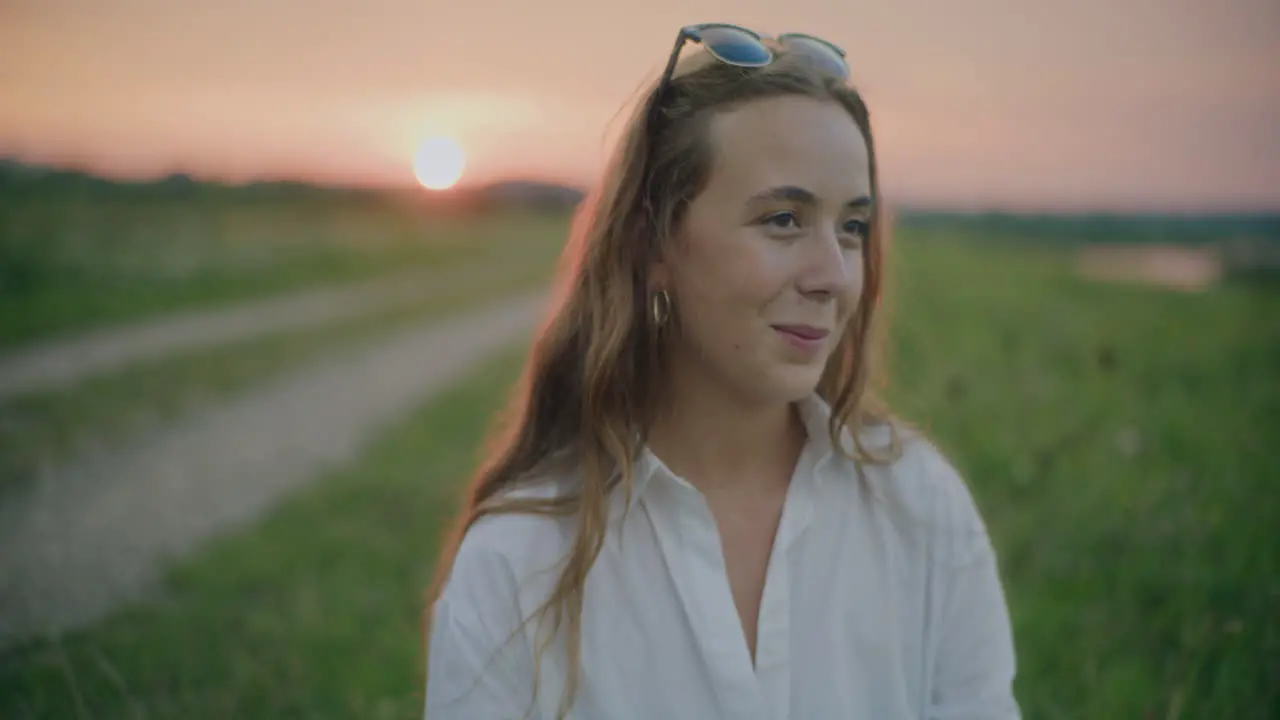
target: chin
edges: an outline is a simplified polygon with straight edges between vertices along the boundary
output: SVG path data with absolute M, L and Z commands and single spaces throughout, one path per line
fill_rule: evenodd
M 771 398 L 781 401 L 794 402 L 811 396 L 817 389 L 821 379 L 824 367 L 820 366 L 815 367 L 805 366 L 788 366 L 781 368 L 768 379 L 768 393 Z

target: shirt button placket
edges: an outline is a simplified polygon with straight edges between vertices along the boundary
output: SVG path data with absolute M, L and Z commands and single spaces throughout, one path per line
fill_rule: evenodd
M 712 674 L 717 683 L 716 694 L 721 704 L 724 718 L 766 720 L 768 714 L 743 636 L 741 624 L 728 580 L 721 541 L 715 521 L 702 495 L 690 487 L 681 504 L 683 533 L 688 542 L 691 574 L 686 580 L 696 584 L 697 612 L 702 627 L 697 631 L 703 634 L 703 642 Z

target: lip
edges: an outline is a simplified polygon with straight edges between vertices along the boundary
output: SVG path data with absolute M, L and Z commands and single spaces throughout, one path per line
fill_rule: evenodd
M 785 335 L 790 336 L 807 343 L 815 343 L 820 341 L 829 335 L 828 329 L 808 325 L 798 324 L 780 324 L 772 326 L 775 330 Z
M 829 331 L 825 329 L 813 326 L 796 324 L 798 325 L 772 325 L 773 328 L 784 342 L 794 351 L 798 351 L 806 357 L 814 356 L 821 351 Z

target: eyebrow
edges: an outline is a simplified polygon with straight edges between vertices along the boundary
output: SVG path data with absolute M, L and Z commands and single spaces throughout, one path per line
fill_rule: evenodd
M 749 198 L 749 202 L 768 200 L 780 200 L 799 203 L 816 204 L 817 198 L 811 191 L 797 186 L 776 186 L 756 194 Z M 847 208 L 856 210 L 869 209 L 873 203 L 873 199 L 869 196 L 864 195 L 853 199 L 845 204 Z

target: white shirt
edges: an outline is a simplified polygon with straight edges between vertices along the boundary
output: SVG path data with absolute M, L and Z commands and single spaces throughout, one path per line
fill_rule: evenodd
M 834 452 L 825 428 L 830 409 L 816 396 L 798 404 L 809 438 L 787 492 L 759 610 L 756 659 L 753 666 L 730 589 L 716 524 L 701 494 L 645 450 L 635 470 L 632 505 L 623 524 L 618 522 L 623 500 L 615 495 L 605 544 L 588 577 L 582 621 L 580 684 L 571 718 L 606 719 L 730 718 L 737 720 L 1018 718 L 1019 710 L 1012 693 L 1015 658 L 1008 615 L 992 546 L 969 491 L 951 465 L 924 439 L 908 438 L 902 457 L 891 466 L 863 465 L 868 483 L 860 482 L 853 462 Z M 575 533 L 570 520 L 520 514 L 482 518 L 464 536 L 450 577 L 434 610 L 429 647 L 425 713 L 432 720 L 522 718 L 555 718 L 566 670 L 559 642 L 543 655 L 536 705 L 532 706 L 536 621 L 515 630 L 548 596 Z

